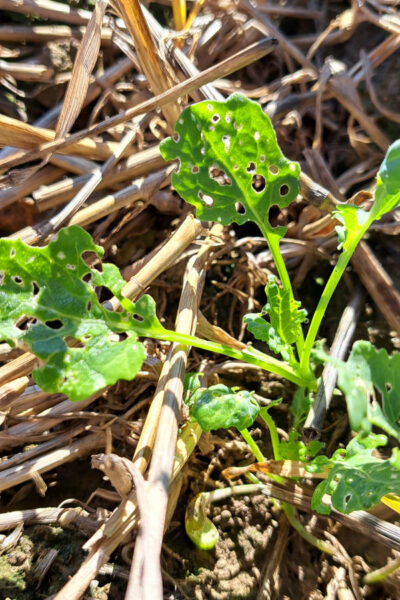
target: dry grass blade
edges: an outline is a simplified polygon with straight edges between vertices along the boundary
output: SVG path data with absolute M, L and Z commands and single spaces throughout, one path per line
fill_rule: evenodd
M 0 10 L 6 10 L 21 13 L 24 15 L 28 14 L 66 23 L 78 25 L 83 25 L 87 23 L 91 17 L 91 12 L 81 9 L 72 9 L 69 5 L 59 2 L 55 2 L 51 0 L 0 0 Z
M 101 28 L 108 0 L 97 0 L 96 4 L 79 47 L 76 57 L 71 76 L 64 99 L 62 108 L 56 128 L 55 140 L 65 136 L 70 130 L 80 112 L 85 100 L 90 81 L 90 77 L 97 60 L 101 41 Z
M 164 364 L 154 401 L 157 406 L 162 403 L 159 420 L 150 422 L 152 428 L 156 424 L 157 428 L 146 493 L 147 504 L 155 508 L 151 528 L 145 528 L 142 532 L 142 540 L 134 554 L 133 564 L 143 564 L 142 580 L 140 572 L 133 569 L 126 595 L 126 600 L 132 600 L 139 589 L 143 589 L 143 600 L 157 600 L 162 598 L 162 584 L 159 564 L 163 532 L 168 501 L 168 490 L 173 464 L 183 392 L 183 380 L 189 348 L 174 343 L 167 360 Z M 183 333 L 193 334 L 196 328 L 198 308 L 204 283 L 206 263 L 215 243 L 212 238 L 221 234 L 223 226 L 215 225 L 212 230 L 208 242 L 188 264 L 184 279 L 176 325 L 176 330 Z
M 14 147 L 26 149 L 34 148 L 51 141 L 50 148 L 45 148 L 46 151 L 58 146 L 59 142 L 54 140 L 55 134 L 53 130 L 36 127 L 4 115 L 0 115 L 0 146 L 8 146 L 12 140 Z M 89 137 L 85 137 L 76 143 L 68 144 L 69 148 L 67 149 L 60 148 L 58 151 L 63 154 L 71 153 L 88 158 L 98 160 L 105 160 L 114 152 L 118 145 L 116 142 L 98 142 Z M 26 154 L 19 152 L 15 154 L 18 163 L 22 158 L 25 163 Z M 11 159 L 5 159 L 5 163 Z M 3 168 L 0 161 L 0 169 Z M 47 152 L 42 152 L 39 154 L 44 154 Z
M 273 51 L 277 44 L 276 40 L 269 37 L 250 45 L 236 54 L 178 84 L 171 89 L 155 97 L 95 125 L 71 135 L 67 138 L 43 144 L 40 149 L 0 161 L 0 170 L 9 169 L 27 161 L 34 160 L 56 150 L 63 153 L 71 152 L 72 143 L 79 147 L 80 140 L 89 136 L 94 136 L 151 110 L 161 107 L 178 98 L 196 89 L 221 77 L 225 77 L 234 72 L 260 59 Z M 9 145 L 10 137 L 7 141 L 3 141 L 3 145 Z M 70 146 L 70 151 L 66 150 Z
M 162 60 L 149 29 L 138 0 L 116 0 L 117 5 L 129 32 L 134 40 L 136 51 L 141 65 L 152 90 L 155 95 L 164 92 L 172 87 L 174 83 L 171 74 L 171 68 L 166 63 L 165 59 Z M 175 99 L 173 102 L 165 104 L 162 109 L 167 121 L 170 130 L 172 131 L 176 121 L 181 111 L 178 103 Z

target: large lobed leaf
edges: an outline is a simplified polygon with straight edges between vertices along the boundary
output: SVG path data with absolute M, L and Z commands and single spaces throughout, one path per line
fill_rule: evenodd
M 278 286 L 274 276 L 270 276 L 265 290 L 268 300 L 261 313 L 248 314 L 244 316 L 244 321 L 247 325 L 249 331 L 253 334 L 255 338 L 267 343 L 270 349 L 277 354 L 281 354 L 285 360 L 290 360 L 293 354 L 291 347 L 301 335 L 301 324 L 305 321 L 307 313 L 306 310 L 300 308 L 301 303 L 294 300 L 290 290 L 285 290 Z M 264 314 L 269 316 L 270 322 L 265 321 Z
M 383 349 L 378 350 L 369 341 L 358 341 L 354 344 L 347 362 L 338 361 L 331 358 L 326 358 L 334 364 L 338 372 L 338 384 L 346 398 L 350 423 L 352 429 L 357 432 L 362 430 L 367 431 L 374 425 L 400 441 L 400 429 L 399 425 L 400 413 L 400 353 L 396 353 L 392 356 L 388 356 L 387 351 Z
M 258 104 L 249 100 L 241 94 L 233 94 L 224 102 L 204 101 L 189 107 L 182 113 L 176 124 L 176 135 L 161 142 L 161 153 L 166 160 L 179 159 L 180 163 L 179 169 L 172 177 L 173 185 L 182 198 L 196 207 L 198 218 L 217 221 L 225 225 L 235 222 L 241 224 L 251 220 L 264 227 L 272 234 L 282 237 L 286 231 L 284 227 L 272 228 L 268 220 L 270 208 L 274 205 L 284 208 L 294 200 L 298 192 L 299 165 L 285 158 L 278 145 L 271 121 Z
M 135 377 L 145 357 L 144 347 L 137 339 L 138 335 L 162 328 L 155 315 L 154 301 L 145 295 L 135 305 L 120 295 L 124 282 L 117 268 L 110 264 L 103 264 L 101 272 L 87 265 L 82 256 L 86 252 L 91 252 L 100 257 L 104 250 L 95 244 L 89 234 L 82 229 L 74 226 L 61 230 L 56 238 L 45 247 L 39 248 L 28 246 L 18 240 L 0 240 L 0 338 L 12 345 L 16 344 L 30 350 L 40 359 L 42 366 L 33 373 L 34 381 L 47 392 L 63 392 L 72 400 L 80 400 L 121 379 L 129 380 Z M 119 313 L 111 312 L 101 305 L 96 294 L 96 286 L 104 286 L 120 298 L 125 310 Z

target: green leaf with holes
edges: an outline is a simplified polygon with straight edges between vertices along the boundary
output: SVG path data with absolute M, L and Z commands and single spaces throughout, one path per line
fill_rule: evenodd
M 300 308 L 301 302 L 295 301 L 290 290 L 285 290 L 278 286 L 274 276 L 269 276 L 268 283 L 265 289 L 268 300 L 261 313 L 249 314 L 245 315 L 244 321 L 247 325 L 249 331 L 258 339 L 267 343 L 270 349 L 277 354 L 281 354 L 284 360 L 292 361 L 293 357 L 293 350 L 291 347 L 301 335 L 301 324 L 305 321 L 307 313 L 305 309 Z M 267 322 L 263 316 L 268 315 L 270 322 Z
M 27 246 L 19 240 L 0 240 L 0 339 L 31 351 L 40 359 L 41 367 L 33 373 L 34 380 L 44 391 L 65 393 L 71 400 L 80 400 L 121 379 L 129 380 L 135 377 L 146 355 L 143 345 L 138 340 L 138 335 L 165 331 L 156 318 L 154 301 L 145 295 L 135 304 L 120 296 L 124 281 L 115 266 L 103 263 L 101 271 L 87 265 L 82 255 L 89 252 L 96 259 L 102 256 L 104 250 L 95 244 L 89 234 L 79 227 L 69 227 L 60 231 L 56 239 L 41 248 Z M 121 299 L 124 309 L 120 312 L 109 311 L 99 302 L 96 292 L 98 285 L 107 288 Z
M 370 431 L 374 425 L 400 441 L 400 353 L 395 353 L 390 357 L 385 349 L 376 349 L 370 342 L 362 340 L 355 342 L 346 363 L 325 355 L 325 360 L 332 363 L 338 371 L 338 385 L 344 394 L 346 398 L 350 424 L 353 431 Z
M 239 94 L 233 94 L 225 102 L 205 101 L 188 107 L 181 115 L 176 124 L 176 135 L 161 142 L 161 153 L 166 160 L 179 159 L 179 169 L 172 177 L 173 185 L 182 198 L 196 207 L 198 218 L 217 221 L 225 225 L 235 222 L 241 224 L 250 220 L 258 224 L 262 231 L 281 238 L 287 230 L 283 227 L 273 228 L 269 222 L 269 212 L 272 206 L 285 207 L 294 200 L 298 192 L 299 165 L 285 158 L 278 145 L 271 121 L 258 104 Z
M 392 456 L 384 461 L 373 454 L 375 447 L 386 445 L 387 439 L 385 435 L 359 435 L 350 442 L 345 451 L 341 450 L 336 452 L 330 461 L 325 458 L 324 467 L 329 461 L 331 468 L 328 478 L 317 486 L 314 492 L 312 500 L 312 509 L 322 514 L 330 514 L 331 506 L 342 513 L 349 513 L 355 510 L 367 510 L 378 504 L 383 496 L 390 493 L 397 493 L 400 488 L 400 452 L 398 448 L 394 448 Z M 321 461 L 317 457 L 314 461 L 316 469 L 318 463 L 320 468 Z
M 193 393 L 189 398 L 187 402 L 190 414 L 192 420 L 197 422 L 205 432 L 222 428 L 236 427 L 240 431 L 250 426 L 254 421 L 258 415 L 260 408 L 258 403 L 250 392 L 244 390 L 238 391 L 221 384 L 217 384 L 206 389 L 200 388 Z

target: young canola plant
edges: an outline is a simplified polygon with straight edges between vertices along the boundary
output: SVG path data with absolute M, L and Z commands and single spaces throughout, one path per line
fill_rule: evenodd
M 89 251 L 101 258 L 103 251 L 82 228 L 72 226 L 64 229 L 45 247 L 30 247 L 19 241 L 0 239 L 0 339 L 29 350 L 38 357 L 41 366 L 32 374 L 36 383 L 49 393 L 62 392 L 72 400 L 80 400 L 121 379 L 132 380 L 138 372 L 146 356 L 140 337 L 183 343 L 250 363 L 283 377 L 299 386 L 302 395 L 318 387 L 310 359 L 319 328 L 330 300 L 357 245 L 372 223 L 397 206 L 400 201 L 400 139 L 391 146 L 379 170 L 374 201 L 369 211 L 349 204 L 338 206 L 333 216 L 338 222 L 339 258 L 327 282 L 304 337 L 305 311 L 294 297 L 290 280 L 280 249 L 280 241 L 287 231 L 284 227 L 273 227 L 268 219 L 272 206 L 286 207 L 295 199 L 299 189 L 299 165 L 285 158 L 278 145 L 271 122 L 259 105 L 235 93 L 226 102 L 204 101 L 187 108 L 178 119 L 175 136 L 162 141 L 161 152 L 166 160 L 179 159 L 179 168 L 172 178 L 172 184 L 184 200 L 194 205 L 198 218 L 223 224 L 255 222 L 270 247 L 278 276 L 270 278 L 266 287 L 267 302 L 260 313 L 246 315 L 245 322 L 255 338 L 264 342 L 275 357 L 250 346 L 243 350 L 165 329 L 157 318 L 153 299 L 145 294 L 135 303 L 122 296 L 123 280 L 116 266 L 103 262 L 101 271 L 91 267 L 84 261 L 83 254 Z M 377 350 L 369 342 L 357 341 L 347 362 L 333 361 L 338 371 L 338 384 L 346 398 L 351 428 L 356 434 L 345 450 L 338 450 L 331 458 L 315 455 L 322 445 L 304 447 L 297 430 L 292 431 L 289 442 L 279 442 L 274 423 L 268 411 L 260 408 L 249 392 L 236 392 L 222 386 L 196 391 L 189 401 L 191 417 L 206 430 L 236 426 L 250 445 L 258 461 L 263 462 L 264 458 L 246 430 L 260 412 L 270 431 L 276 460 L 290 460 L 303 463 L 310 472 L 324 472 L 325 479 L 317 486 L 313 498 L 313 509 L 329 514 L 330 505 L 343 512 L 374 506 L 383 496 L 400 491 L 400 453 L 396 447 L 386 459 L 378 458 L 374 450 L 387 444 L 389 436 L 400 442 L 400 354 L 389 356 L 385 350 Z M 121 301 L 122 311 L 113 313 L 99 302 L 95 290 L 102 285 Z M 373 433 L 373 426 L 385 433 Z M 323 360 L 334 360 L 320 353 Z

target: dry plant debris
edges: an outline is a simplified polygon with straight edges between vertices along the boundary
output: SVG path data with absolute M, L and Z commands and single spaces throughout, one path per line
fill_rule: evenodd
M 272 120 L 283 153 L 301 165 L 300 191 L 293 203 L 272 215 L 273 224 L 289 228 L 280 249 L 297 291 L 305 289 L 310 307 L 336 256 L 335 225 L 329 213 L 342 201 L 367 205 L 374 192 L 374 178 L 390 143 L 399 137 L 400 8 L 395 0 L 338 1 L 176 0 L 143 6 L 136 0 L 57 2 L 50 0 L 0 0 L 0 234 L 41 247 L 64 225 L 82 225 L 104 249 L 106 260 L 118 266 L 126 281 L 124 295 L 134 301 L 148 290 L 156 301 L 158 317 L 166 327 L 243 350 L 248 337 L 242 316 L 262 309 L 262 292 L 274 267 L 270 250 L 251 224 L 223 227 L 198 220 L 170 186 L 174 165 L 166 165 L 158 148 L 185 107 L 204 99 L 220 102 L 236 91 L 258 102 Z M 228 497 L 222 471 L 251 461 L 249 447 L 230 430 L 204 434 L 197 423 L 188 423 L 183 402 L 185 372 L 201 372 L 204 386 L 221 382 L 254 390 L 261 405 L 278 398 L 293 399 L 293 385 L 252 365 L 227 360 L 181 345 L 146 340 L 146 358 L 134 382 L 122 381 L 77 403 L 40 389 L 31 378 L 38 359 L 32 354 L 0 343 L 0 499 L 0 597 L 14 600 L 99 598 L 279 599 L 399 598 L 399 535 L 395 513 L 381 504 L 374 514 L 332 512 L 328 520 L 311 512 L 311 485 L 262 481 L 259 494 Z M 352 336 L 366 337 L 391 351 L 400 347 L 399 208 L 376 222 L 356 252 L 322 332 L 337 359 L 346 356 Z M 307 438 L 322 435 L 328 453 L 347 444 L 350 433 L 343 407 L 333 395 L 336 375 L 331 365 L 322 374 L 324 386 L 304 426 Z M 215 551 L 195 551 L 183 530 L 184 510 L 193 496 L 205 491 L 223 493 L 208 513 L 221 535 Z M 298 509 L 300 536 L 278 509 L 276 499 Z M 286 437 L 292 418 L 284 403 L 277 410 L 280 436 Z M 267 452 L 266 427 L 256 421 L 251 435 Z M 98 299 L 112 311 L 120 310 L 120 299 L 102 294 Z M 318 537 L 333 554 L 321 552 L 312 544 Z M 162 484 L 165 472 L 172 472 L 168 490 Z

